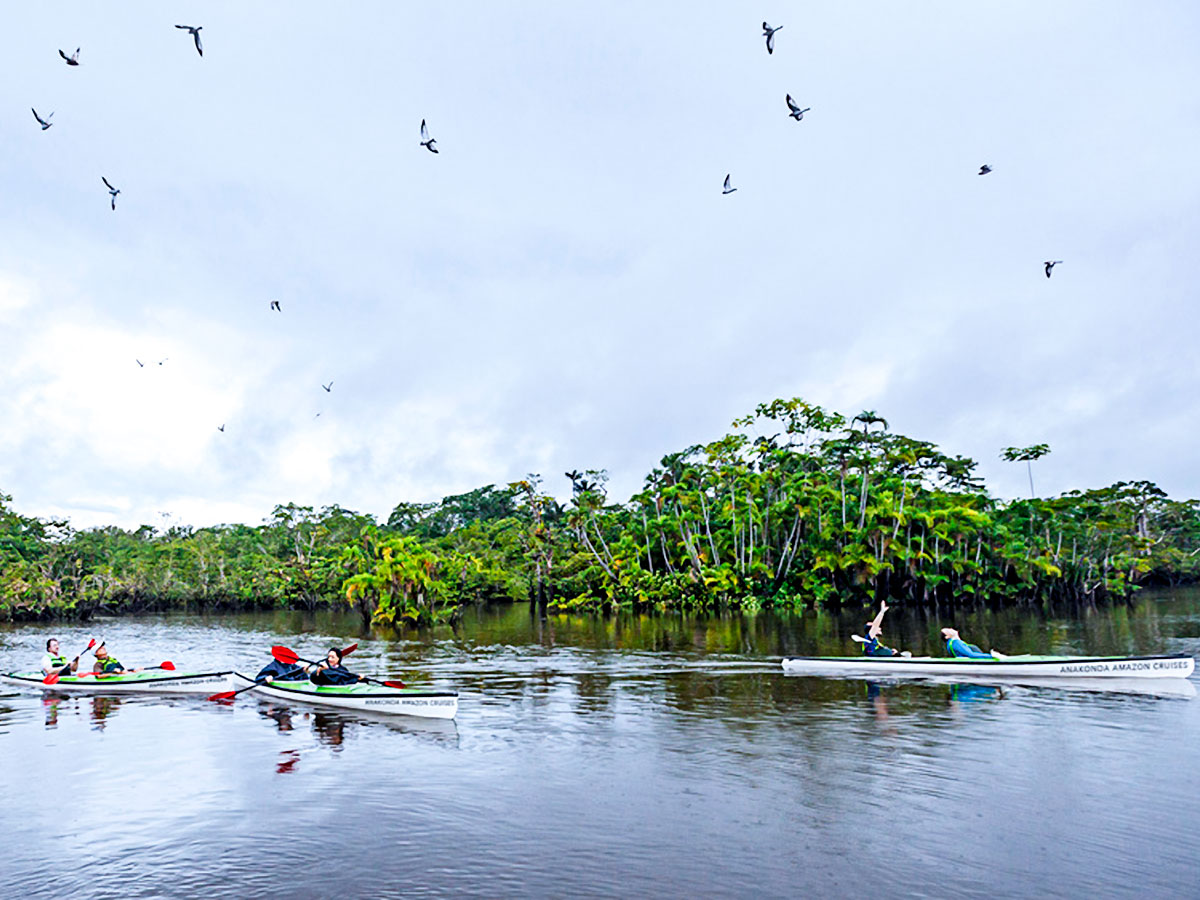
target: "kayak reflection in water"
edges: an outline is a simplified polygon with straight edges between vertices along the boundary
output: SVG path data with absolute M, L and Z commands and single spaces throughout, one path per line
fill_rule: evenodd
M 879 639 L 882 632 L 881 622 L 888 608 L 886 601 L 881 601 L 880 610 L 876 617 L 865 625 L 866 637 L 852 636 L 862 644 L 862 648 L 865 655 L 878 657 L 905 656 L 911 656 L 911 652 L 907 651 L 901 652 L 883 645 Z
M 94 651 L 95 661 L 92 672 L 100 674 L 114 674 L 126 672 L 141 672 L 141 668 L 126 669 L 117 659 L 109 654 L 103 642 Z
M 348 685 L 364 680 L 364 676 L 354 674 L 348 671 L 342 664 L 342 654 L 338 648 L 330 648 L 327 654 L 325 662 L 314 666 L 305 666 L 303 671 L 310 673 L 310 681 L 319 685 Z
M 987 652 L 983 651 L 977 645 L 967 643 L 961 639 L 957 630 L 947 627 L 940 630 L 946 641 L 946 653 L 955 658 L 982 659 L 1005 659 L 1004 655 L 994 650 Z

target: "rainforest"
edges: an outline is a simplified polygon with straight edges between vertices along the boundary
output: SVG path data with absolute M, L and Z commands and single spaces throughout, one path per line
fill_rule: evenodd
M 280 503 L 261 525 L 71 528 L 70 523 L 20 515 L 0 493 L 0 619 L 23 620 L 120 614 L 173 609 L 354 608 L 373 627 L 401 629 L 455 620 L 464 605 L 491 601 L 528 602 L 539 608 L 577 611 L 802 608 L 889 601 L 949 607 L 1126 598 L 1143 586 L 1188 583 L 1200 580 L 1200 502 L 1171 499 L 1152 482 L 1132 481 L 1040 499 L 1034 492 L 1034 463 L 1051 450 L 1046 444 L 998 449 L 1000 457 L 1028 468 L 1031 497 L 1004 501 L 986 491 L 973 459 L 945 454 L 934 444 L 893 433 L 884 418 L 868 410 L 850 418 L 796 398 L 761 404 L 719 439 L 670 453 L 646 477 L 641 491 L 622 503 L 608 497 L 604 470 L 569 471 L 570 501 L 557 501 L 538 474 L 426 503 L 399 502 L 385 521 L 335 505 L 321 508 Z

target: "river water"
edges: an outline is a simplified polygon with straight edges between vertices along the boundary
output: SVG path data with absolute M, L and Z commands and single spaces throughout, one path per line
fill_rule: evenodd
M 98 634 L 127 665 L 173 661 L 180 670 L 257 669 L 274 643 L 314 658 L 330 645 L 361 644 L 346 662 L 358 672 L 460 690 L 457 721 L 388 720 L 284 706 L 247 693 L 225 706 L 198 698 L 69 697 L 17 690 L 0 696 L 0 809 L 8 826 L 0 859 L 0 896 L 174 897 L 639 896 L 1194 897 L 1200 895 L 1200 706 L 1190 680 L 1165 693 L 824 679 L 783 675 L 780 655 L 852 653 L 863 611 L 782 617 L 533 617 L 521 606 L 471 612 L 460 627 L 407 638 L 363 634 L 352 616 L 286 614 L 175 616 L 0 629 L 0 671 L 35 668 L 51 634 L 71 653 Z M 1010 652 L 1200 654 L 1200 592 L 1175 591 L 1123 606 L 1059 614 L 983 611 L 950 619 L 916 611 L 890 611 L 884 633 L 892 644 L 937 653 L 937 627 L 953 622 L 969 641 Z

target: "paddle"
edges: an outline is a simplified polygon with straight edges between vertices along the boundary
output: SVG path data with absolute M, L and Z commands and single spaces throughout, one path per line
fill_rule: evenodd
M 206 699 L 210 701 L 223 701 L 231 699 L 235 697 L 239 694 L 265 683 L 265 680 L 259 679 L 246 687 L 236 690 L 221 692 L 208 696 Z
M 131 674 L 136 670 L 130 669 L 129 670 L 108 672 L 88 672 L 80 673 L 77 677 L 86 677 L 90 675 L 94 675 L 98 678 L 126 674 Z M 160 669 L 170 671 L 174 671 L 176 667 L 173 662 L 166 660 L 158 665 L 154 666 L 143 667 L 140 671 L 147 671 L 156 669 Z
M 59 669 L 45 676 L 43 680 L 43 684 L 52 685 L 56 683 L 62 675 L 70 673 L 71 664 L 67 664 Z M 82 652 L 76 656 L 72 662 L 78 661 L 83 654 L 95 646 L 95 639 L 91 638 L 88 644 Z
M 298 662 L 303 662 L 313 665 L 323 665 L 314 661 L 301 658 L 291 649 L 277 645 L 272 647 L 272 656 L 278 661 L 291 664 Z M 406 688 L 405 683 L 398 681 L 383 681 L 363 676 L 358 676 L 360 680 L 394 688 Z M 341 655 L 345 656 L 345 650 Z M 356 648 L 358 644 L 352 646 Z

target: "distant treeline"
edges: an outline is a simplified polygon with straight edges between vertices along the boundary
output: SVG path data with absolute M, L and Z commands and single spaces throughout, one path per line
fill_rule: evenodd
M 971 459 L 943 454 L 935 445 L 889 432 L 886 420 L 868 411 L 849 419 L 796 399 L 762 404 L 721 439 L 668 455 L 645 479 L 644 489 L 624 503 L 609 503 L 604 471 L 567 472 L 573 495 L 565 507 L 544 491 L 537 475 L 502 487 L 490 485 L 434 503 L 400 503 L 384 523 L 348 509 L 280 505 L 261 526 L 71 529 L 67 523 L 20 516 L 0 494 L 0 618 L 26 619 L 186 608 L 220 609 L 353 607 L 376 626 L 422 625 L 453 619 L 464 604 L 493 600 L 524 601 L 564 610 L 800 607 L 888 599 L 911 603 L 1034 602 L 1128 595 L 1142 585 L 1186 583 L 1200 578 L 1200 502 L 1171 500 L 1151 482 L 1138 481 L 1046 499 L 1000 501 L 985 492 Z M 1032 495 L 1034 462 L 1050 448 L 1005 448 L 1004 458 L 1028 465 Z

